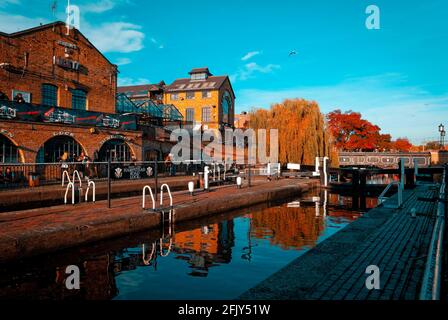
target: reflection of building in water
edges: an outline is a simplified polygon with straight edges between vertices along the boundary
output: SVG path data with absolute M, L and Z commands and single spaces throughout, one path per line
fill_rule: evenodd
M 277 245 L 285 249 L 300 249 L 304 246 L 310 246 L 315 245 L 320 235 L 324 228 L 324 220 L 322 216 L 316 217 L 316 212 L 314 207 L 289 208 L 281 207 L 274 207 L 262 210 L 252 215 L 252 236 L 259 239 L 268 239 L 272 244 Z
M 112 257 L 109 255 L 104 255 L 85 261 L 77 265 L 80 269 L 80 290 L 70 290 L 66 289 L 65 281 L 68 276 L 65 272 L 67 266 L 65 265 L 54 268 L 42 268 L 42 264 L 38 263 L 35 266 L 36 269 L 28 270 L 24 270 L 20 268 L 13 268 L 5 266 L 5 269 L 0 269 L 2 276 L 0 280 L 0 299 L 6 298 L 11 299 L 70 300 L 107 300 L 111 299 L 117 295 L 117 289 L 114 275 L 112 267 Z M 6 279 L 6 283 L 2 282 Z
M 230 263 L 232 256 L 232 251 L 231 249 L 234 245 L 234 222 L 232 220 L 206 226 L 194 230 L 177 233 L 175 237 L 174 251 L 179 254 L 178 259 L 182 259 L 188 262 L 192 269 L 190 275 L 195 276 L 200 276 L 205 277 L 208 273 L 208 269 L 218 263 Z
M 189 264 L 192 270 L 190 275 L 206 277 L 208 273 L 208 268 L 220 263 L 230 263 L 232 256 L 232 248 L 234 245 L 234 222 L 231 220 L 205 226 L 192 230 L 175 233 L 172 239 L 172 245 L 169 249 L 169 238 L 165 239 L 162 245 L 163 250 L 163 254 L 174 253 L 176 259 L 184 260 Z M 145 245 L 145 252 L 142 252 L 142 247 L 125 249 L 116 254 L 114 264 L 114 272 L 117 273 L 131 271 L 139 267 L 143 267 L 150 266 L 157 270 L 157 262 L 162 263 L 164 258 L 160 249 L 159 241 L 156 241 L 155 251 L 152 255 L 152 244 L 150 243 Z M 144 258 L 148 260 L 150 257 L 154 257 L 145 263 Z

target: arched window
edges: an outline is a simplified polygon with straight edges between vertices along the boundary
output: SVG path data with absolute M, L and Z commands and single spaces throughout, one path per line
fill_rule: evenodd
M 112 162 L 127 162 L 131 160 L 131 151 L 129 147 L 126 142 L 122 139 L 112 139 L 103 144 L 99 152 L 99 161 L 102 162 L 108 161 L 110 156 Z
M 227 90 L 223 95 L 221 104 L 222 114 L 223 115 L 222 122 L 225 123 L 229 124 L 230 119 L 229 118 L 229 114 L 232 107 L 232 101 L 230 93 Z
M 41 103 L 44 105 L 49 106 L 53 106 L 51 107 L 57 106 L 58 87 L 54 85 L 50 84 L 42 84 L 41 91 L 42 96 Z
M 71 162 L 76 160 L 81 154 L 83 150 L 80 144 L 75 140 L 71 137 L 67 136 L 57 136 L 49 140 L 39 149 L 36 161 L 38 163 L 56 163 L 60 161 L 64 158 L 67 162 Z
M 5 136 L 1 134 L 0 135 L 0 163 L 19 163 L 20 161 L 20 157 L 18 148 Z
M 76 89 L 71 91 L 72 93 L 72 109 L 79 110 L 86 110 L 87 103 L 86 105 L 87 98 L 87 94 L 86 91 L 80 89 Z

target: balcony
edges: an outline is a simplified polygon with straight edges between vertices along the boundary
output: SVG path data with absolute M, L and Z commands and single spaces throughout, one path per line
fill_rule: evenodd
M 137 130 L 137 117 L 133 115 L 112 114 L 71 109 L 49 106 L 27 103 L 19 103 L 11 101 L 3 100 L 0 103 L 0 120 L 4 120 L 30 122 L 36 122 L 54 124 L 58 124 L 66 126 L 74 125 L 75 126 L 83 126 L 104 128 L 120 130 Z

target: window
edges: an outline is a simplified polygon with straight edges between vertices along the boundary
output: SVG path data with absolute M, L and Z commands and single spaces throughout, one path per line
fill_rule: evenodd
M 207 73 L 196 73 L 191 75 L 191 80 L 203 80 L 207 79 Z
M 74 90 L 72 90 L 72 109 L 81 110 L 86 110 L 87 104 L 86 106 L 87 95 L 85 91 L 84 90 L 76 89 Z
M 195 93 L 194 91 L 192 92 L 187 92 L 186 94 L 186 98 L 189 100 L 191 100 L 195 98 Z
M 186 111 L 186 121 L 189 122 L 194 122 L 194 108 L 187 108 Z
M 58 87 L 50 84 L 43 84 L 41 90 L 42 88 L 42 104 L 48 106 L 57 106 Z
M 0 135 L 0 163 L 18 163 L 20 158 L 19 155 L 19 151 L 17 147 L 6 137 L 1 134 Z
M 206 107 L 202 108 L 202 122 L 211 122 L 211 108 L 209 107 Z
M 222 114 L 222 122 L 228 124 L 230 119 L 229 118 L 230 111 L 232 107 L 232 102 L 230 93 L 227 90 L 223 95 L 221 104 Z
M 211 91 L 203 91 L 202 93 L 202 97 L 203 99 L 207 99 L 212 97 Z
M 179 94 L 177 93 L 173 93 L 170 95 L 170 99 L 173 100 L 178 100 L 179 98 Z

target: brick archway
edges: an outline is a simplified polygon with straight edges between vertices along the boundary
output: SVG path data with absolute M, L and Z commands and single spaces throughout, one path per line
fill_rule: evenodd
M 104 153 L 106 153 L 108 148 L 116 146 L 120 146 L 123 148 L 121 152 L 125 153 L 129 152 L 129 158 L 126 154 L 126 156 L 122 155 L 117 155 L 115 156 L 121 160 L 118 161 L 130 161 L 134 158 L 136 158 L 136 154 L 129 142 L 125 139 L 121 137 L 111 137 L 111 138 L 103 142 L 99 148 L 98 154 L 100 162 L 101 161 L 106 161 L 108 156 Z M 125 160 L 122 159 L 124 156 Z M 117 151 L 116 148 L 115 151 Z
M 2 148 L 2 140 L 6 142 L 9 142 L 14 148 L 14 152 L 17 152 L 17 162 L 20 163 L 24 163 L 25 161 L 24 153 L 22 149 L 20 148 L 19 144 L 15 141 L 14 141 L 13 137 L 10 137 L 5 134 L 7 132 L 0 132 L 0 148 Z M 4 162 L 2 161 L 4 160 L 0 158 L 0 163 Z
M 46 162 L 44 163 L 54 163 L 59 162 L 61 157 L 66 153 L 68 157 L 67 160 L 70 161 L 70 160 L 75 161 L 78 156 L 82 153 L 87 156 L 86 150 L 82 144 L 76 139 L 72 136 L 66 135 L 55 135 L 46 140 L 38 149 L 36 155 L 36 163 Z

